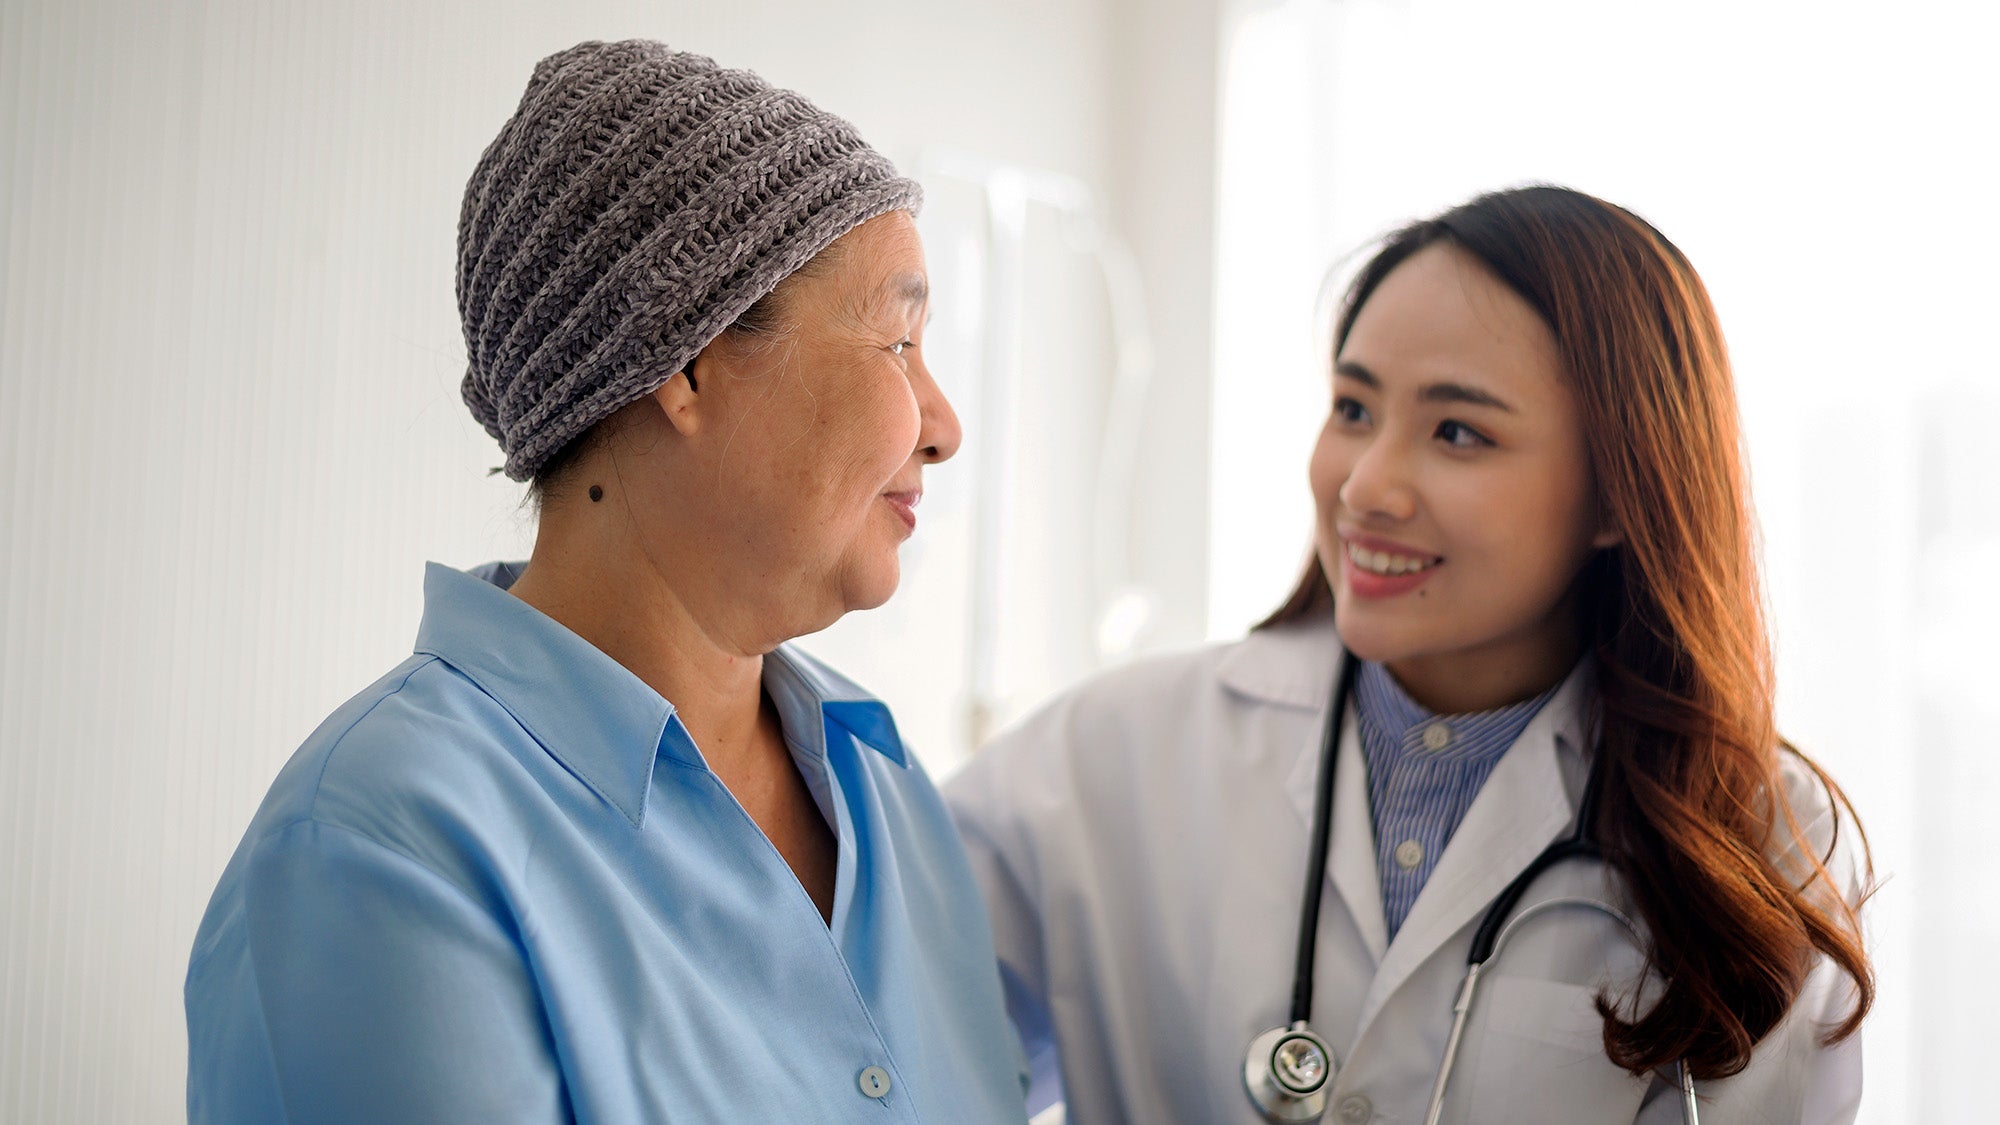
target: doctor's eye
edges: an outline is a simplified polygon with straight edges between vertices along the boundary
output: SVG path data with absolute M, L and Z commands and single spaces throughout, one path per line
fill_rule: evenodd
M 889 349 L 891 353 L 899 356 L 903 354 L 905 350 L 915 346 L 913 342 L 907 338 L 890 346 Z
M 1347 425 L 1365 425 L 1371 420 L 1366 408 L 1353 398 L 1344 396 L 1338 396 L 1333 400 L 1332 413 L 1334 418 Z
M 1438 425 L 1435 436 L 1455 449 L 1473 449 L 1493 446 L 1494 441 L 1463 423 L 1453 420 L 1445 420 Z

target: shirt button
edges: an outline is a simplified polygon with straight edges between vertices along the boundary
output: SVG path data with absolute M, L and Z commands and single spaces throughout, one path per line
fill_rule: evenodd
M 1422 863 L 1424 856 L 1423 844 L 1413 838 L 1399 843 L 1394 852 L 1394 857 L 1398 865 L 1405 870 L 1412 870 Z
M 1424 731 L 1422 737 L 1425 747 L 1434 752 L 1443 750 L 1453 742 L 1454 733 L 1447 723 L 1437 722 L 1427 727 Z
M 884 1069 L 878 1066 L 869 1066 L 860 1072 L 858 1079 L 859 1089 L 868 1097 L 878 1099 L 886 1097 L 891 1087 L 890 1077 Z
M 1354 1125 L 1367 1121 L 1372 1113 L 1372 1103 L 1367 1097 L 1359 1095 L 1349 1095 L 1341 1100 L 1338 1107 L 1338 1113 L 1341 1120 Z

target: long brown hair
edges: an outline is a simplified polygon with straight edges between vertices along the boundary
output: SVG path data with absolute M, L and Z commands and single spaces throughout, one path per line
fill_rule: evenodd
M 1393 233 L 1352 282 L 1337 312 L 1333 351 L 1337 357 L 1361 307 L 1391 270 L 1425 247 L 1442 241 L 1467 252 L 1527 301 L 1552 328 L 1583 423 L 1601 507 L 1624 540 L 1592 558 L 1581 578 L 1589 643 L 1599 669 L 1600 789 L 1595 832 L 1648 925 L 1648 961 L 1665 978 L 1665 991 L 1649 1011 L 1628 1022 L 1604 996 L 1598 1000 L 1608 1057 L 1637 1075 L 1684 1059 L 1697 1079 L 1734 1075 L 1795 1002 L 1818 953 L 1832 959 L 1857 986 L 1852 1013 L 1825 1034 L 1828 1044 L 1853 1034 L 1873 1002 L 1873 976 L 1855 910 L 1807 840 L 1779 779 L 1779 753 L 1799 753 L 1776 735 L 1773 714 L 1774 686 L 1732 376 L 1722 336 L 1705 288 L 1685 256 L 1652 226 L 1623 209 L 1572 189 L 1535 186 L 1488 194 Z M 1259 628 L 1332 609 L 1332 586 L 1316 557 L 1284 605 Z M 1851 805 L 1825 772 L 1802 756 L 1847 824 L 1860 833 Z M 1792 840 L 1808 869 L 1802 882 L 1768 853 L 1773 841 Z

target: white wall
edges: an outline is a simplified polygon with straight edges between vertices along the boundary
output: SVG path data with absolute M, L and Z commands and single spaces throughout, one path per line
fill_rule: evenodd
M 512 109 L 535 58 L 583 38 L 654 37 L 754 69 L 851 118 L 874 143 L 913 171 L 945 150 L 1062 173 L 1158 230 L 1133 243 L 1177 354 L 1162 362 L 1142 471 L 1195 500 L 1149 494 L 1130 507 L 1142 579 L 1165 593 L 1143 646 L 1197 640 L 1202 620 L 1205 438 L 1207 256 L 1212 220 L 1202 91 L 1214 88 L 1214 4 L 968 0 L 501 3 L 11 0 L 0 11 L 0 547 L 0 1121 L 163 1121 L 180 1117 L 185 1050 L 179 991 L 187 948 L 215 878 L 279 764 L 327 711 L 410 650 L 424 559 L 463 564 L 522 553 L 532 532 L 514 484 L 484 474 L 500 457 L 458 401 L 463 358 L 451 288 L 458 195 L 479 151 Z M 1089 522 L 1071 475 L 1101 423 L 1106 340 L 1102 292 L 1042 218 L 1032 239 L 1025 378 L 1040 413 L 1022 428 L 1008 620 L 1055 622 L 1006 634 L 1009 714 L 1093 664 L 1088 599 L 1078 588 L 1077 530 Z M 812 641 L 889 699 L 935 768 L 961 756 L 971 473 L 969 455 L 935 473 L 902 599 Z M 978 199 L 965 185 L 936 182 L 924 221 L 938 294 L 939 371 L 960 405 L 975 397 L 980 331 L 966 296 L 978 276 Z M 1157 101 L 1118 94 L 1128 80 Z

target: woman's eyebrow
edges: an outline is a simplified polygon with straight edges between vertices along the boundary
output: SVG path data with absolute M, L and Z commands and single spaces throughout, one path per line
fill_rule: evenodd
M 930 297 L 927 281 L 923 275 L 913 272 L 894 275 L 872 292 L 858 306 L 850 306 L 867 320 L 877 315 L 886 315 L 923 307 Z
M 1489 407 L 1509 413 L 1515 412 L 1511 405 L 1484 389 L 1461 383 L 1445 381 L 1426 384 L 1420 388 L 1418 395 L 1419 401 L 1475 405 Z M 1341 360 L 1335 364 L 1335 374 L 1349 378 L 1377 391 L 1381 390 L 1381 382 L 1366 366 L 1351 360 Z
M 1514 409 L 1503 400 L 1482 389 L 1464 384 L 1448 382 L 1426 384 L 1419 392 L 1419 401 L 1468 404 L 1490 407 L 1512 414 Z
M 1361 383 L 1373 389 L 1380 390 L 1380 382 L 1369 369 L 1357 362 L 1350 360 L 1338 360 L 1334 369 L 1336 376 L 1344 376 Z
M 889 287 L 894 295 L 910 305 L 922 305 L 928 300 L 929 294 L 927 281 L 922 275 L 914 273 L 904 273 L 891 279 Z

